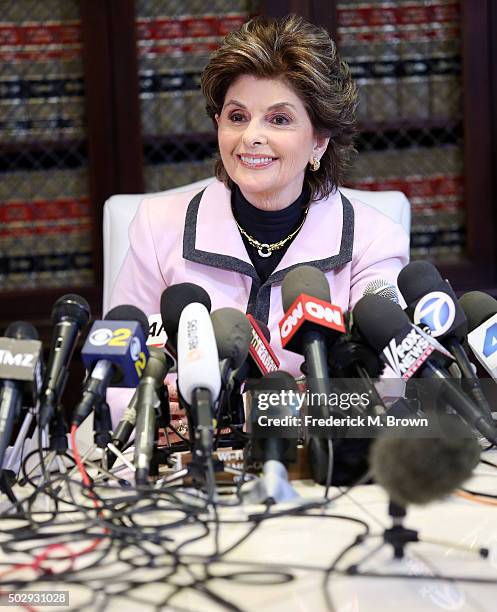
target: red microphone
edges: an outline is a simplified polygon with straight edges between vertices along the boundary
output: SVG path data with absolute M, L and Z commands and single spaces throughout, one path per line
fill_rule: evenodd
M 282 347 L 298 354 L 303 354 L 303 341 L 306 334 L 311 331 L 317 331 L 326 338 L 334 338 L 337 333 L 345 333 L 346 329 L 343 314 L 340 308 L 326 301 L 302 292 L 287 310 L 284 317 L 279 324 Z
M 246 314 L 247 318 L 251 325 L 251 331 L 252 335 L 249 349 L 249 353 L 252 361 L 260 372 L 261 376 L 265 376 L 267 374 L 279 370 L 280 363 L 277 357 L 266 338 L 264 333 L 256 319 L 251 314 Z

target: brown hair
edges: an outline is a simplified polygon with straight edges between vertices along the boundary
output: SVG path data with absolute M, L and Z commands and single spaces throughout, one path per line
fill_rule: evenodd
M 290 15 L 281 19 L 255 18 L 246 23 L 239 29 L 228 34 L 222 46 L 214 52 L 202 75 L 201 85 L 206 101 L 206 111 L 213 121 L 216 114 L 221 113 L 227 89 L 239 76 L 248 74 L 263 78 L 283 78 L 301 99 L 308 113 L 315 132 L 319 135 L 330 138 L 329 144 L 321 159 L 320 169 L 314 173 L 307 167 L 304 180 L 311 193 L 311 201 L 327 197 L 342 181 L 349 157 L 353 150 L 353 138 L 355 131 L 355 111 L 357 99 L 357 89 L 348 67 L 340 58 L 335 44 L 325 29 L 312 25 L 297 15 Z M 228 176 L 221 159 L 217 159 L 215 169 L 216 177 L 232 189 L 232 181 Z

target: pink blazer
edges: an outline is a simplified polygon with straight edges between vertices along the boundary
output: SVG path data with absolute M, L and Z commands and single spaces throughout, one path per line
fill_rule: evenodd
M 332 302 L 344 310 L 352 308 L 362 295 L 367 284 L 376 279 L 386 280 L 395 286 L 398 274 L 408 261 L 409 240 L 402 226 L 368 205 L 355 200 L 350 202 L 337 191 L 327 199 L 312 203 L 306 221 L 273 273 L 264 284 L 260 283 L 235 224 L 231 209 L 230 191 L 220 181 L 215 181 L 202 191 L 150 197 L 143 200 L 129 229 L 130 247 L 112 292 L 111 307 L 122 304 L 135 304 L 148 315 L 160 313 L 160 297 L 165 287 L 182 282 L 193 282 L 205 288 L 211 297 L 213 310 L 227 305 L 249 313 L 268 324 L 272 339 L 271 344 L 281 362 L 281 368 L 296 376 L 300 374 L 302 357 L 281 348 L 278 324 L 282 317 L 281 286 L 284 276 L 291 268 L 305 263 L 318 267 L 326 274 L 331 290 Z

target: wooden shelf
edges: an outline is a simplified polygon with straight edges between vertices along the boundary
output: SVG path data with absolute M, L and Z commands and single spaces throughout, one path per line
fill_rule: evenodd
M 406 130 L 432 130 L 436 129 L 455 130 L 461 126 L 463 120 L 462 116 L 453 118 L 439 117 L 434 117 L 426 119 L 418 118 L 400 118 L 387 121 L 381 121 L 377 122 L 373 121 L 362 121 L 358 122 L 358 128 L 361 133 L 370 133 Z
M 31 139 L 0 142 L 0 155 L 18 154 L 22 155 L 30 152 L 37 153 L 47 152 L 57 150 L 66 151 L 78 148 L 86 148 L 86 140 L 82 139 L 68 138 L 62 139 L 41 139 L 39 140 Z

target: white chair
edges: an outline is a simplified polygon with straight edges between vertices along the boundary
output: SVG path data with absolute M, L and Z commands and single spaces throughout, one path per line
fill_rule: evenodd
M 128 228 L 143 198 L 196 189 L 201 189 L 213 181 L 213 177 L 180 187 L 153 194 L 113 195 L 105 202 L 103 216 L 103 313 L 107 313 L 112 288 L 129 246 Z M 410 204 L 406 196 L 401 191 L 364 191 L 346 188 L 341 188 L 342 193 L 347 197 L 359 200 L 373 207 L 402 225 L 408 236 L 410 232 Z

